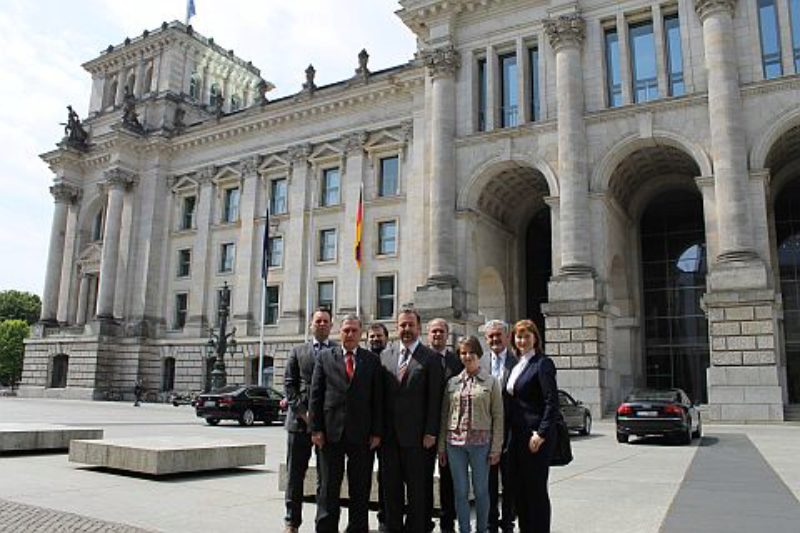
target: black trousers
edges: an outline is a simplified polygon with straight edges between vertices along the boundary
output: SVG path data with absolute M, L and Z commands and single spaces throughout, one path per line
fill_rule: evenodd
M 368 508 L 372 478 L 373 454 L 367 443 L 329 442 L 320 451 L 318 468 L 321 484 L 317 500 L 316 531 L 322 533 L 335 533 L 339 532 L 340 506 L 340 492 L 346 467 L 348 481 L 349 507 L 349 521 L 346 531 L 350 533 L 368 533 Z
M 513 531 L 516 518 L 514 508 L 514 494 L 512 490 L 512 473 L 510 451 L 505 451 L 501 456 L 500 462 L 496 465 L 490 466 L 489 477 L 489 491 L 490 503 L 488 525 L 490 531 Z M 500 489 L 500 484 L 502 484 L 502 495 Z
M 377 480 L 378 482 L 378 506 L 377 517 L 380 526 L 386 523 L 385 499 L 385 489 L 384 474 L 385 470 L 384 461 L 384 456 L 380 447 L 377 452 L 378 466 Z
M 425 479 L 427 452 L 422 446 L 400 447 L 394 438 L 389 438 L 383 445 L 381 449 L 384 470 L 383 475 L 386 512 L 386 519 L 385 523 L 390 533 L 423 533 L 427 532 L 425 495 L 426 485 Z M 408 511 L 404 521 L 404 501 L 406 497 L 408 504 Z
M 449 464 L 443 467 L 439 464 L 439 487 L 440 515 L 439 521 L 440 531 L 454 530 L 455 516 L 455 505 L 453 483 Z M 434 476 L 435 466 L 438 461 L 438 457 L 437 446 L 426 451 L 426 516 L 427 531 L 432 532 L 435 526 L 433 521 L 434 483 Z
M 303 486 L 313 446 L 310 434 L 305 432 L 291 432 L 287 433 L 287 461 L 286 459 L 288 477 L 285 495 L 286 514 L 284 520 L 286 524 L 299 528 L 302 522 Z M 320 491 L 320 476 L 317 474 L 317 495 Z
M 537 453 L 531 453 L 529 447 L 530 433 L 520 435 L 512 434 L 510 450 L 511 468 L 514 473 L 513 480 L 513 491 L 516 496 L 515 504 L 521 533 L 549 533 L 551 522 L 551 506 L 548 491 L 549 464 L 552 453 L 555 436 L 554 431 L 549 431 L 544 443 Z

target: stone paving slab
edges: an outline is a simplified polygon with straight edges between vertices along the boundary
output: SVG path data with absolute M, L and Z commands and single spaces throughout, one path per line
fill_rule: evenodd
M 43 532 L 54 533 L 100 532 L 107 533 L 154 533 L 154 530 L 147 530 L 122 524 L 100 520 L 67 512 L 63 512 L 31 505 L 23 504 L 0 499 L 0 532 L 29 533 L 39 533 Z
M 69 458 L 70 462 L 79 463 L 157 476 L 161 475 L 224 469 L 264 464 L 266 446 L 260 443 L 248 443 L 227 439 L 212 439 L 204 437 L 143 437 L 139 438 L 92 440 L 75 440 L 70 444 Z
M 72 427 L 63 425 L 31 423 L 0 423 L 0 453 L 5 452 L 40 451 L 67 450 L 71 441 L 77 439 L 102 439 L 104 434 L 101 428 Z

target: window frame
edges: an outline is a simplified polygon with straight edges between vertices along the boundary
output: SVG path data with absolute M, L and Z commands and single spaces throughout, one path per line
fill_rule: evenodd
M 375 320 L 393 320 L 397 311 L 397 276 L 394 272 L 389 274 L 377 274 L 375 277 L 375 307 L 374 314 Z M 392 283 L 391 304 L 391 314 L 386 315 L 381 313 L 381 300 L 389 300 L 389 296 L 381 293 L 380 290 L 382 280 L 387 280 L 391 279 Z
M 288 205 L 289 201 L 288 186 L 288 177 L 282 175 L 275 177 L 269 179 L 270 186 L 269 195 L 269 203 L 270 215 L 282 215 L 288 213 L 289 210 Z M 282 183 L 284 191 L 282 200 L 283 202 L 283 209 L 279 211 L 276 207 L 276 192 L 279 183 Z
M 376 257 L 395 257 L 398 255 L 399 245 L 399 224 L 397 218 L 389 218 L 376 221 L 376 240 L 375 253 Z M 383 252 L 383 242 L 381 229 L 390 224 L 394 225 L 394 250 L 390 252 Z
M 174 294 L 173 302 L 172 325 L 172 330 L 179 331 L 184 329 L 188 318 L 189 300 L 188 301 L 189 295 L 188 291 L 181 291 Z M 185 308 L 182 309 L 179 304 L 180 298 L 184 299 Z
M 757 0 L 755 4 L 756 14 L 756 19 L 758 26 L 758 41 L 760 56 L 762 76 L 764 80 L 768 80 L 778 78 L 784 75 L 784 71 L 782 62 L 783 58 L 781 35 L 779 7 L 777 0 Z M 777 52 L 765 53 L 765 28 L 766 22 L 762 17 L 762 9 L 771 8 L 774 18 L 774 38 L 777 49 Z M 775 67 L 778 71 L 772 75 L 767 71 L 771 67 Z
M 515 50 L 498 54 L 499 74 L 499 89 L 500 99 L 499 103 L 500 127 L 504 129 L 516 127 L 520 125 L 519 114 L 520 104 L 519 85 L 518 81 L 520 69 L 520 62 Z M 514 58 L 514 76 L 509 75 L 510 80 L 506 80 L 505 61 L 511 58 Z M 516 103 L 511 106 L 511 96 L 516 94 Z M 509 102 L 506 101 L 506 90 L 508 84 Z
M 377 197 L 384 198 L 398 196 L 400 192 L 401 159 L 398 153 L 378 156 L 378 168 Z M 385 194 L 384 187 L 384 175 L 385 170 L 384 166 L 384 162 L 392 159 L 396 160 L 396 173 L 395 177 L 394 190 L 388 194 Z
M 283 260 L 285 248 L 284 245 L 284 239 L 282 234 L 278 234 L 276 235 L 270 235 L 268 239 L 269 262 L 267 266 L 269 270 L 270 269 L 279 269 L 283 267 Z M 276 254 L 273 247 L 276 241 L 281 241 L 280 260 L 276 263 L 273 262 Z
M 219 249 L 218 274 L 231 274 L 235 272 L 236 260 L 236 244 L 234 241 L 220 242 Z M 226 269 L 226 264 L 227 255 L 224 251 L 230 247 L 231 252 L 230 268 Z
M 281 295 L 280 284 L 268 284 L 264 294 L 264 326 L 277 326 L 280 319 L 280 313 Z M 274 304 L 270 300 L 270 290 L 274 290 L 276 297 Z M 274 321 L 270 321 L 270 309 L 274 307 Z
M 330 309 L 332 316 L 335 312 L 336 298 L 336 280 L 332 278 L 323 278 L 316 281 L 316 289 L 315 300 L 317 308 L 321 307 L 325 305 L 320 298 L 320 289 L 323 284 L 331 284 L 331 294 L 332 292 Z
M 220 224 L 234 224 L 240 220 L 241 192 L 241 187 L 237 184 L 233 186 L 222 187 L 221 193 L 222 191 L 222 211 L 220 214 Z M 232 205 L 232 200 L 235 196 L 235 206 Z
M 667 95 L 671 97 L 686 95 L 686 82 L 684 68 L 684 56 L 681 27 L 681 21 L 679 13 L 675 11 L 663 15 L 662 23 L 663 27 L 665 63 L 667 80 Z M 680 62 L 679 70 L 676 70 L 672 60 L 673 44 L 677 46 L 677 55 Z M 675 32 L 675 38 L 671 40 L 670 35 L 671 30 Z M 676 85 L 680 85 L 680 90 L 676 90 Z
M 179 279 L 186 279 L 191 277 L 192 249 L 190 246 L 185 248 L 181 248 L 177 250 L 178 254 L 176 276 Z M 188 252 L 188 261 L 184 262 L 183 254 Z M 186 266 L 185 273 L 182 267 Z
M 324 168 L 321 169 L 320 182 L 320 190 L 319 207 L 329 207 L 341 205 L 342 193 L 342 178 L 341 167 L 337 165 Z M 336 188 L 336 198 L 334 202 L 329 202 L 327 194 L 330 188 L 328 179 L 330 174 L 335 171 L 338 182 Z
M 488 105 L 489 96 L 488 77 L 489 62 L 486 56 L 476 57 L 476 107 L 477 111 L 476 124 L 476 129 L 479 133 L 488 131 L 488 118 L 489 114 Z
M 187 194 L 179 196 L 181 204 L 180 207 L 178 231 L 186 231 L 196 229 L 197 199 L 198 199 L 196 194 Z M 187 212 L 187 204 L 191 198 L 193 203 L 191 212 Z M 187 225 L 187 216 L 190 217 Z
M 658 54 L 655 27 L 655 22 L 650 18 L 634 21 L 628 22 L 628 44 L 631 81 L 631 90 L 632 102 L 636 104 L 642 104 L 658 100 L 661 96 L 658 85 L 658 62 L 657 58 Z M 636 39 L 639 29 L 649 27 L 649 33 L 642 34 L 649 37 L 652 42 L 652 57 L 646 57 L 642 49 L 641 54 L 637 55 Z M 644 60 L 650 60 L 652 64 L 654 77 L 637 79 L 637 64 L 645 64 Z M 640 90 L 644 91 L 644 97 L 640 99 L 639 94 Z
M 614 108 L 623 106 L 624 102 L 622 72 L 622 61 L 620 41 L 620 33 L 616 25 L 610 25 L 603 28 L 603 54 L 605 65 L 605 71 L 606 85 L 605 89 L 606 103 L 608 108 Z M 613 36 L 613 41 L 609 40 Z M 618 79 L 618 83 L 614 82 Z
M 336 263 L 338 256 L 338 228 L 334 227 L 325 227 L 319 229 L 317 235 L 317 255 L 316 253 L 317 263 L 324 264 Z M 323 236 L 333 234 L 333 251 L 331 257 L 323 256 L 323 247 L 324 243 Z

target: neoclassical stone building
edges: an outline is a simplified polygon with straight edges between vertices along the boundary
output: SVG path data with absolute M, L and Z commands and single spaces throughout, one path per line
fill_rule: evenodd
M 681 386 L 716 420 L 783 420 L 785 406 L 800 401 L 800 9 L 799 0 L 538 1 L 534 0 L 402 0 L 398 15 L 419 40 L 419 52 L 406 65 L 371 73 L 364 53 L 352 78 L 317 88 L 311 68 L 299 93 L 270 102 L 260 71 L 177 21 L 114 47 L 84 65 L 93 81 L 85 145 L 66 142 L 42 157 L 52 170 L 55 206 L 41 325 L 26 349 L 22 391 L 30 395 L 101 398 L 129 392 L 139 376 L 150 391 L 200 390 L 206 381 L 208 329 L 216 323 L 219 290 L 228 283 L 238 348 L 227 362 L 231 381 L 256 381 L 260 306 L 260 260 L 268 205 L 272 253 L 265 309 L 267 352 L 278 385 L 287 350 L 304 336 L 308 308 L 325 303 L 338 315 L 359 310 L 368 321 L 385 320 L 390 328 L 399 305 L 412 303 L 427 317 L 445 315 L 458 333 L 475 332 L 486 319 L 532 317 L 544 326 L 547 350 L 559 368 L 559 384 L 602 414 L 634 386 Z M 357 200 L 364 185 L 364 259 L 359 277 L 353 253 Z M 127 108 L 139 115 L 140 130 L 122 120 Z

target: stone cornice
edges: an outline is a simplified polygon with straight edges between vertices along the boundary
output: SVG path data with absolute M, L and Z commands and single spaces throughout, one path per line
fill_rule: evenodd
M 694 6 L 700 20 L 702 22 L 711 15 L 718 13 L 726 13 L 734 16 L 737 0 L 694 0 Z
M 446 76 L 453 76 L 460 66 L 461 59 L 460 54 L 452 45 L 449 45 L 421 51 L 419 56 L 426 68 L 428 73 L 433 77 Z
M 480 8 L 485 8 L 508 1 L 506 0 L 400 0 L 402 8 L 396 12 L 405 25 L 417 34 L 424 33 L 429 25 L 432 19 L 450 16 L 456 16 L 463 13 L 473 12 Z
M 556 51 L 565 47 L 580 47 L 585 37 L 585 31 L 586 25 L 585 21 L 581 15 L 577 13 L 572 13 L 542 20 L 543 27 L 551 47 Z

